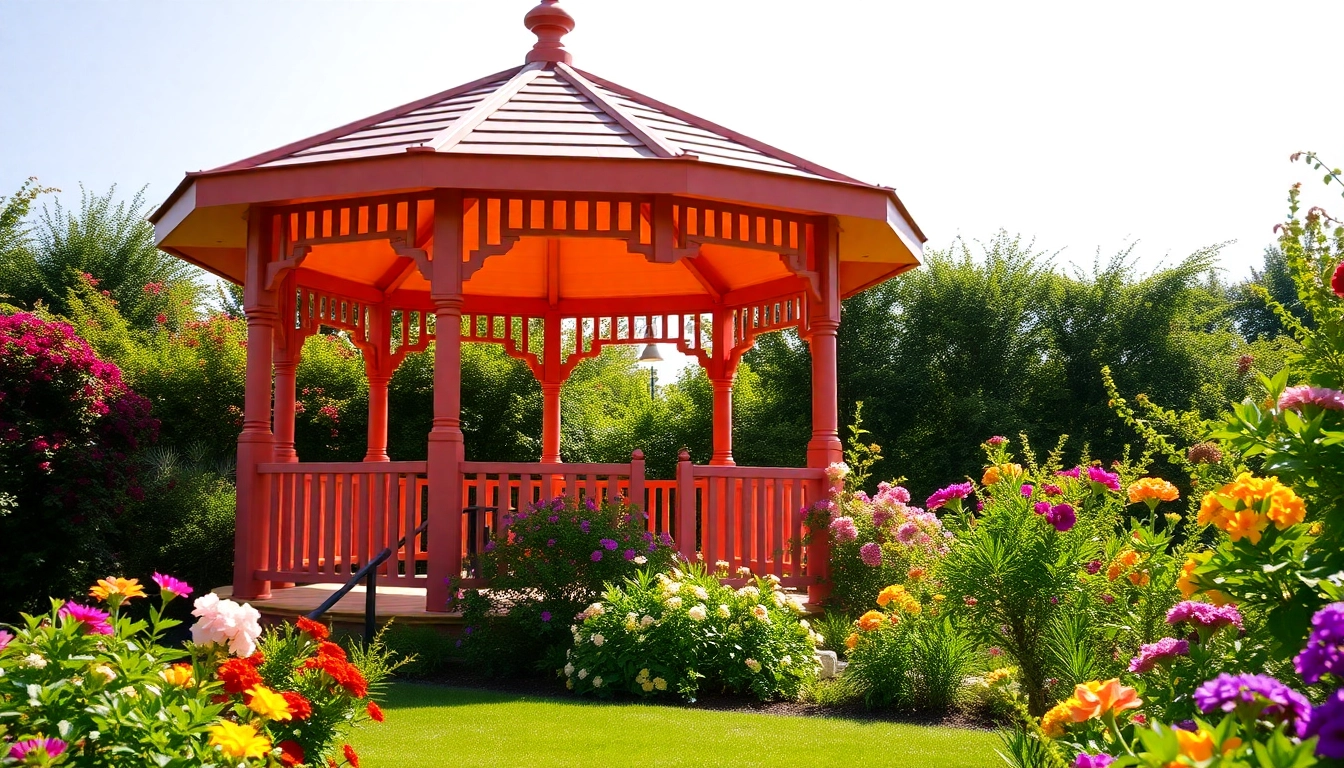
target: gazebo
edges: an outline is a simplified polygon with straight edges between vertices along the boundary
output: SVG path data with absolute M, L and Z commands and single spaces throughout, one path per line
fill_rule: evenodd
M 825 588 L 825 536 L 802 548 L 800 509 L 825 495 L 824 468 L 840 459 L 835 352 L 841 300 L 917 265 L 924 238 L 892 189 L 865 184 L 576 68 L 562 41 L 575 22 L 554 0 L 544 0 L 524 17 L 537 40 L 521 65 L 227 166 L 189 174 L 152 216 L 160 248 L 243 287 L 248 337 L 244 422 L 238 445 L 235 597 L 264 601 L 274 584 L 342 583 L 386 546 L 395 553 L 378 571 L 383 583 L 425 587 L 427 611 L 445 611 L 449 578 L 475 579 L 470 555 L 507 520 L 503 513 L 547 494 L 626 499 L 647 509 L 652 530 L 671 533 L 683 554 L 777 575 L 816 598 Z M 559 392 L 574 365 L 610 344 L 671 344 L 704 366 L 714 391 L 713 453 L 705 466 L 680 454 L 676 480 L 646 480 L 640 451 L 626 464 L 562 464 Z M 788 328 L 807 341 L 812 354 L 812 425 L 806 468 L 736 467 L 732 455 L 732 387 L 739 361 L 759 334 Z M 295 373 L 304 339 L 324 327 L 345 332 L 362 353 L 370 389 L 367 455 L 358 463 L 304 463 L 294 449 Z M 541 463 L 467 462 L 459 417 L 461 344 L 495 343 L 529 365 L 544 392 Z M 433 348 L 434 408 L 426 461 L 390 461 L 387 452 L 388 381 L 406 354 Z

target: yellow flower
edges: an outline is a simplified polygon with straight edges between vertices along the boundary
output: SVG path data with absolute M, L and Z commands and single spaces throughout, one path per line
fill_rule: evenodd
M 946 600 L 946 596 L 943 594 L 935 594 L 932 599 L 936 602 L 941 602 Z
M 251 726 L 234 723 L 230 721 L 222 721 L 209 728 L 210 737 L 209 744 L 219 748 L 226 757 L 236 759 L 262 758 L 272 749 L 271 741 Z
M 176 664 L 160 672 L 161 678 L 171 685 L 185 687 L 192 685 L 194 679 L 192 666 L 188 664 Z
M 656 690 L 662 691 L 667 689 L 667 684 L 664 678 L 659 677 L 655 677 L 652 682 Z
M 1041 727 L 1044 734 L 1051 738 L 1058 738 L 1064 735 L 1065 725 L 1072 723 L 1071 710 L 1071 702 L 1076 703 L 1076 699 L 1070 699 L 1057 705 L 1043 715 L 1041 719 Z
M 98 580 L 97 584 L 90 589 L 89 594 L 97 599 L 119 603 L 124 600 L 146 596 L 137 579 L 127 579 L 119 577 L 109 577 Z
M 872 631 L 881 627 L 885 621 L 886 617 L 881 612 L 875 611 L 867 611 L 856 623 L 859 629 L 866 631 Z
M 1194 579 L 1194 572 L 1203 560 L 1197 556 L 1192 555 L 1182 566 L 1180 575 L 1177 580 L 1176 585 L 1184 599 L 1190 599 L 1199 589 Z
M 845 645 L 848 650 L 852 651 L 856 646 L 860 638 L 857 633 L 851 633 L 845 640 Z
M 1012 463 L 1007 463 L 988 468 L 982 476 L 982 486 L 990 486 L 996 484 L 1005 478 L 1019 476 L 1023 474 L 1023 469 L 1020 464 Z
M 1127 548 L 1118 553 L 1108 568 L 1107 573 L 1108 580 L 1113 581 L 1117 579 L 1123 572 L 1137 564 L 1141 559 L 1139 554 L 1135 550 Z
M 905 588 L 901 585 L 890 585 L 882 590 L 877 597 L 877 604 L 884 607 L 894 600 L 900 601 L 906 594 Z
M 1160 501 L 1176 501 L 1179 497 L 1179 491 L 1172 483 L 1160 478 L 1141 478 L 1128 487 L 1128 496 L 1130 503 L 1146 502 L 1151 507 L 1155 507 Z
M 1013 672 L 1012 668 L 1006 667 L 1002 667 L 994 670 L 986 674 L 985 679 L 986 684 L 992 686 L 997 684 L 1006 680 L 1011 680 Z
M 1243 472 L 1237 479 L 1204 497 L 1197 521 L 1201 524 L 1211 524 L 1229 533 L 1234 542 L 1248 536 L 1253 544 L 1257 544 L 1269 522 L 1273 522 L 1280 531 L 1305 520 L 1305 505 L 1290 487 L 1284 485 L 1275 478 L 1258 478 Z
M 1194 732 L 1177 729 L 1175 733 L 1177 737 L 1179 751 L 1181 755 L 1196 763 L 1212 760 L 1214 750 L 1212 733 L 1204 729 Z M 1242 743 L 1241 739 L 1233 737 L 1223 742 L 1221 749 L 1222 753 L 1226 754 L 1240 747 Z
M 1243 537 L 1249 538 L 1252 544 L 1258 544 L 1262 537 L 1263 532 L 1269 524 L 1269 519 L 1252 509 L 1244 509 L 1231 513 L 1226 519 L 1223 528 L 1234 542 L 1240 541 Z
M 250 709 L 265 718 L 278 721 L 287 721 L 292 719 L 292 713 L 286 700 L 282 695 L 262 685 L 256 685 L 246 691 L 247 705 Z
M 1305 505 L 1301 498 L 1296 495 L 1290 487 L 1279 485 L 1274 481 L 1277 486 L 1270 494 L 1270 506 L 1267 512 L 1268 518 L 1275 523 L 1280 530 L 1284 530 L 1293 525 L 1303 522 L 1305 515 Z

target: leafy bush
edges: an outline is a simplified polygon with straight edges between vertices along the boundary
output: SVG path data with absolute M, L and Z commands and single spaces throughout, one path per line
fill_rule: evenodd
M 477 572 L 486 575 L 488 590 L 468 590 L 461 596 L 463 615 L 468 627 L 461 647 L 470 666 L 492 676 L 518 674 L 537 667 L 549 651 L 568 643 L 567 622 L 608 585 L 643 569 L 664 570 L 670 567 L 676 554 L 669 536 L 656 537 L 648 531 L 646 516 L 639 508 L 621 503 L 579 502 L 572 498 L 557 497 L 538 502 L 506 518 L 482 551 Z
M 37 605 L 49 591 L 69 596 L 113 563 L 118 549 L 119 519 L 127 505 L 144 498 L 137 453 L 154 439 L 159 425 L 149 416 L 149 403 L 123 383 L 119 367 L 101 360 L 68 324 L 45 320 L 27 312 L 0 316 L 0 536 L 10 557 L 0 575 L 0 617 Z
M 818 666 L 814 656 L 815 635 L 799 616 L 800 605 L 780 590 L 777 577 L 758 578 L 736 591 L 695 566 L 687 573 L 675 568 L 668 574 L 643 571 L 606 590 L 601 600 L 585 608 L 571 628 L 573 646 L 566 654 L 566 665 L 557 671 L 576 692 L 606 697 L 623 693 L 648 698 L 678 695 L 692 702 L 701 690 L 749 694 L 761 700 L 797 698 L 803 685 L 814 679 Z

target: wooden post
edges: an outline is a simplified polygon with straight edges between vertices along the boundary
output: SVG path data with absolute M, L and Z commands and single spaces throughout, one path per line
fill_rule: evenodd
M 271 259 L 270 220 L 259 206 L 249 209 L 245 270 L 244 305 L 248 334 L 243 428 L 238 440 L 236 502 L 235 559 L 233 583 L 233 597 L 245 600 L 270 598 L 270 582 L 256 578 L 256 572 L 267 560 L 268 522 L 271 515 L 268 477 L 258 473 L 258 465 L 274 461 L 274 437 L 272 431 L 272 357 L 275 330 L 279 316 L 276 292 L 265 290 L 267 265 Z
M 645 462 L 645 455 L 642 450 L 636 449 L 632 454 L 631 468 L 629 479 L 629 498 L 625 499 L 628 504 L 634 504 L 639 506 L 648 517 L 650 512 L 645 493 L 645 481 L 646 477 Z
M 387 451 L 388 431 L 388 386 L 391 376 L 391 309 L 384 303 L 373 307 L 369 313 L 369 333 L 371 346 L 361 349 L 364 356 L 366 377 L 369 386 L 366 452 L 364 462 L 389 462 Z
M 838 290 L 838 226 L 832 218 L 817 228 L 815 266 L 820 278 L 821 300 L 811 307 L 810 328 L 812 391 L 812 436 L 807 449 L 808 467 L 824 468 L 843 459 L 843 446 L 839 437 L 837 364 L 837 336 L 840 319 L 840 302 Z M 809 602 L 818 606 L 829 597 L 831 586 L 829 580 L 829 528 L 811 532 L 811 544 L 807 547 L 808 574 L 819 580 L 808 588 Z
M 460 419 L 462 278 L 463 202 L 460 190 L 438 190 L 434 196 L 433 255 L 431 263 L 431 299 L 435 307 L 434 414 L 428 441 L 427 473 L 429 488 L 428 568 L 426 611 L 445 612 L 448 608 L 448 580 L 460 577 L 462 552 L 461 524 L 462 510 L 462 480 L 460 466 L 464 458 L 464 443 Z
M 368 376 L 369 391 L 367 445 L 366 455 L 363 460 L 367 462 L 385 462 L 390 460 L 387 452 L 388 434 L 388 387 L 391 376 L 371 372 Z
M 687 450 L 683 448 L 678 455 L 678 464 L 676 474 L 677 488 L 676 511 L 676 543 L 678 550 L 688 562 L 694 562 L 698 547 L 696 534 L 697 524 L 694 472 L 694 468 Z
M 542 452 L 541 463 L 561 464 L 561 391 L 564 380 L 561 361 L 561 316 L 556 313 L 549 313 L 544 317 L 541 388 L 543 395 Z
M 299 363 L 300 351 L 296 346 L 287 345 L 281 349 L 277 349 L 274 362 L 275 374 L 275 396 L 273 430 L 275 445 L 275 461 L 280 462 L 295 463 L 299 461 L 295 446 L 296 392 L 296 371 Z
M 711 381 L 713 393 L 712 450 L 709 464 L 713 466 L 734 466 L 735 462 L 732 453 L 733 433 L 732 394 L 736 365 L 732 363 L 734 340 L 732 311 L 717 311 L 713 314 L 712 337 L 713 341 L 712 356 L 708 362 L 706 373 Z

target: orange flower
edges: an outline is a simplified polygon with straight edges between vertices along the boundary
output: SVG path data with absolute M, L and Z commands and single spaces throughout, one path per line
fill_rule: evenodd
M 1266 514 L 1270 520 L 1274 522 L 1281 531 L 1293 525 L 1303 522 L 1305 515 L 1305 505 L 1301 498 L 1296 495 L 1291 488 L 1280 485 L 1270 493 L 1270 507 Z
M 1264 530 L 1272 521 L 1280 531 L 1305 520 L 1305 505 L 1290 487 L 1284 485 L 1275 478 L 1258 478 L 1243 472 L 1237 479 L 1204 497 L 1197 521 L 1201 524 L 1211 524 L 1229 533 L 1235 542 L 1247 536 L 1257 545 Z
M 845 640 L 845 645 L 848 650 L 852 651 L 856 646 L 860 638 L 857 633 L 851 633 Z
M 1160 501 L 1176 501 L 1179 497 L 1179 491 L 1172 483 L 1160 478 L 1141 478 L 1128 487 L 1128 496 L 1130 503 L 1146 502 L 1151 507 L 1155 507 Z
M 1109 712 L 1117 713 L 1142 706 L 1142 700 L 1137 697 L 1137 691 L 1133 688 L 1122 685 L 1118 679 L 1111 679 L 1103 682 L 1093 681 L 1076 685 L 1074 699 L 1079 703 L 1071 709 L 1071 716 L 1078 722 L 1094 717 L 1099 717 Z
M 1140 587 L 1146 587 L 1150 582 L 1150 574 L 1146 571 L 1137 571 L 1129 573 L 1128 578 L 1133 585 Z
M 1258 544 L 1262 537 L 1263 532 L 1269 524 L 1269 519 L 1252 509 L 1244 509 L 1230 513 L 1225 519 L 1223 528 L 1235 543 L 1243 538 L 1249 538 L 1252 544 Z
M 866 631 L 870 631 L 875 630 L 881 627 L 886 617 L 881 612 L 875 611 L 868 611 L 856 622 L 859 629 Z
M 890 585 L 882 590 L 877 597 L 877 602 L 880 606 L 884 607 L 893 601 L 901 601 L 906 595 L 906 589 L 901 585 Z
M 329 639 L 329 631 L 326 626 L 316 621 L 303 617 L 296 619 L 296 625 L 298 629 L 317 641 L 323 641 Z
M 1183 565 L 1176 584 L 1183 598 L 1190 599 L 1199 589 L 1194 580 L 1194 572 L 1201 563 L 1195 556 L 1191 556 Z
M 1203 729 L 1193 732 L 1177 729 L 1175 732 L 1178 742 L 1179 753 L 1196 763 L 1211 760 L 1214 752 L 1213 737 L 1209 731 Z M 1232 736 L 1222 743 L 1221 752 L 1226 754 L 1240 747 L 1242 743 L 1241 739 Z
M 1023 469 L 1019 464 L 1013 463 L 1007 463 L 996 466 L 988 467 L 982 477 L 982 486 L 990 486 L 996 484 L 1005 478 L 1019 476 L 1023 474 Z
M 118 603 L 129 599 L 146 596 L 137 579 L 127 579 L 119 577 L 109 577 L 104 579 L 100 579 L 89 591 L 89 595 L 100 600 Z
M 193 667 L 189 664 L 175 664 L 170 667 L 160 672 L 160 676 L 170 685 L 182 687 L 190 686 L 193 682 Z
M 372 720 L 380 723 L 384 722 L 385 718 L 384 714 L 379 706 L 374 701 L 368 701 L 366 709 L 367 713 Z
M 918 567 L 910 567 L 907 572 L 907 577 L 912 580 L 918 580 L 925 575 L 925 570 Z
M 1044 734 L 1051 738 L 1058 738 L 1064 735 L 1065 726 L 1073 721 L 1070 714 L 1072 704 L 1076 703 L 1074 699 L 1070 699 L 1057 705 L 1041 717 L 1041 727 Z

